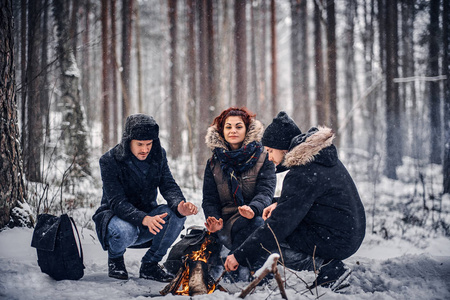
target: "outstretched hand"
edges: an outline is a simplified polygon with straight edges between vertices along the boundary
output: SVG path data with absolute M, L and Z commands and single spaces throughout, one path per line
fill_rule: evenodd
M 155 235 L 160 232 L 160 230 L 164 227 L 161 225 L 166 223 L 165 222 L 163 219 L 164 218 L 169 214 L 166 213 L 164 213 L 159 215 L 153 216 L 145 216 L 142 222 L 143 225 L 148 227 L 148 228 L 151 233 Z
M 205 226 L 209 232 L 213 233 L 218 231 L 222 229 L 223 227 L 223 220 L 221 217 L 218 221 L 215 217 L 209 216 L 211 217 L 208 217 L 204 225 L 206 225 Z
M 244 206 L 239 206 L 238 208 L 240 215 L 244 217 L 245 218 L 249 219 L 253 219 L 253 218 L 255 215 L 254 211 L 248 206 L 246 205 L 242 205 Z
M 264 220 L 268 219 L 271 215 L 273 210 L 277 207 L 277 203 L 276 202 L 272 204 L 264 209 L 263 212 L 262 216 L 263 220 Z
M 179 203 L 177 208 L 179 213 L 184 216 L 195 215 L 198 213 L 198 208 L 192 203 L 183 201 Z

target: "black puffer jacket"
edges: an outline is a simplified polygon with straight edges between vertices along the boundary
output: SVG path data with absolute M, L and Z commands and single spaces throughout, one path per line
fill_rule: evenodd
M 336 149 L 332 142 L 334 135 L 329 128 L 313 128 L 306 134 L 294 138 L 290 150 L 286 155 L 283 165 L 289 169 L 284 180 L 280 198 L 277 206 L 270 218 L 266 220 L 265 225 L 256 230 L 234 253 L 238 263 L 245 263 L 248 259 L 250 263 L 267 256 L 267 252 L 261 246 L 267 249 L 276 250 L 277 246 L 271 228 L 279 241 L 286 241 L 292 248 L 312 256 L 316 246 L 315 255 L 325 259 L 345 259 L 355 253 L 360 246 L 365 236 L 365 212 L 356 187 L 350 175 L 338 158 Z
M 98 208 L 93 217 L 99 239 L 104 249 L 106 250 L 105 239 L 108 224 L 111 218 L 115 215 L 124 220 L 137 226 L 141 226 L 143 218 L 151 211 L 158 206 L 156 199 L 158 193 L 157 189 L 159 188 L 161 194 L 167 202 L 170 208 L 180 217 L 182 217 L 178 212 L 177 207 L 180 202 L 185 200 L 181 190 L 173 178 L 168 165 L 165 150 L 161 147 L 159 139 L 153 140 L 153 145 L 150 153 L 146 160 L 151 166 L 144 180 L 132 169 L 131 164 L 132 154 L 130 148 L 130 140 L 129 136 L 133 126 L 143 122 L 148 122 L 153 123 L 158 126 L 154 119 L 148 116 L 141 114 L 137 114 L 127 119 L 127 122 L 121 143 L 117 145 L 106 153 L 100 159 L 100 166 L 103 185 L 103 195 L 100 207 Z

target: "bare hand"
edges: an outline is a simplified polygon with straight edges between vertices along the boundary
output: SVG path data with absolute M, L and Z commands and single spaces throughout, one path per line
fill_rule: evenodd
M 253 218 L 255 215 L 254 211 L 248 206 L 247 205 L 243 205 L 243 206 L 238 207 L 239 212 L 242 217 L 249 219 L 253 219 Z
M 193 203 L 183 201 L 181 202 L 180 202 L 177 208 L 179 213 L 184 216 L 195 215 L 198 213 L 198 209 L 197 208 Z
M 239 264 L 236 259 L 233 253 L 227 257 L 224 266 L 227 272 L 238 270 L 237 269 L 239 265 Z
M 264 209 L 263 212 L 262 216 L 263 220 L 264 220 L 268 219 L 271 215 L 273 210 L 277 207 L 277 203 L 274 203 Z
M 213 233 L 218 231 L 222 229 L 223 227 L 223 221 L 221 217 L 218 221 L 215 217 L 208 217 L 205 223 L 205 226 L 209 232 Z
M 166 223 L 165 222 L 163 219 L 164 218 L 167 216 L 167 213 L 164 213 L 159 215 L 153 216 L 145 216 L 142 222 L 143 225 L 148 227 L 149 231 L 153 234 L 155 235 L 160 232 L 160 230 L 164 227 L 161 225 Z

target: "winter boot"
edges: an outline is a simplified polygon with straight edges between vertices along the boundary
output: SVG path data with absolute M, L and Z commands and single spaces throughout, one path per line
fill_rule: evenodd
M 123 280 L 127 280 L 128 278 L 128 273 L 125 266 L 123 256 L 116 258 L 108 258 L 108 276 L 114 278 Z
M 140 278 L 141 278 L 162 282 L 170 282 L 173 278 L 174 277 L 170 274 L 165 272 L 158 264 L 159 263 L 151 262 L 143 262 L 141 263 L 140 272 Z
M 348 279 L 352 271 L 342 261 L 338 260 L 332 260 L 323 264 L 319 270 L 319 274 L 316 281 L 308 288 L 311 289 L 317 287 L 315 286 L 320 286 L 324 287 L 329 288 L 333 291 L 337 291 L 349 286 Z

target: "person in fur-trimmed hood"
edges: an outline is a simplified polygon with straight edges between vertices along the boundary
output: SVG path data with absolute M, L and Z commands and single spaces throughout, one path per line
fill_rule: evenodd
M 159 126 L 152 117 L 144 114 L 134 114 L 127 117 L 121 142 L 103 155 L 99 160 L 103 187 L 103 195 L 100 206 L 93 216 L 98 237 L 103 249 L 108 251 L 108 275 L 113 278 L 125 280 L 129 278 L 125 265 L 123 255 L 128 247 L 135 247 L 150 248 L 142 258 L 139 277 L 164 282 L 169 281 L 174 277 L 160 268 L 158 264 L 179 235 L 185 222 L 186 216 L 196 214 L 198 210 L 194 204 L 186 202 L 181 190 L 173 178 L 168 165 L 165 150 L 161 147 L 159 137 Z M 157 200 L 158 189 L 168 204 L 158 205 Z
M 205 225 L 211 233 L 217 233 L 220 242 L 225 245 L 228 249 L 233 250 L 245 240 L 253 231 L 264 223 L 262 216 L 264 208 L 271 204 L 276 184 L 275 169 L 260 141 L 264 130 L 262 123 L 254 118 L 255 116 L 245 108 L 230 107 L 215 118 L 212 124 L 208 129 L 205 141 L 213 153 L 206 166 L 204 176 L 202 205 L 206 220 Z
M 320 269 L 316 282 L 310 287 L 318 285 L 328 286 L 335 290 L 343 286 L 342 281 L 347 278 L 351 271 L 342 261 L 356 252 L 364 239 L 366 225 L 364 208 L 355 185 L 350 175 L 338 157 L 336 148 L 332 143 L 335 136 L 331 129 L 324 127 L 312 128 L 307 132 L 302 134 L 292 119 L 284 112 L 280 112 L 263 134 L 262 142 L 269 154 L 269 158 L 277 165 L 277 171 L 289 170 L 284 179 L 280 198 L 262 213 L 266 223 L 259 228 L 227 258 L 225 265 L 227 270 L 234 270 L 239 264 L 250 263 L 257 267 L 268 257 L 267 248 L 273 252 L 279 252 L 276 239 L 280 242 L 285 265 L 296 270 L 307 270 Z

